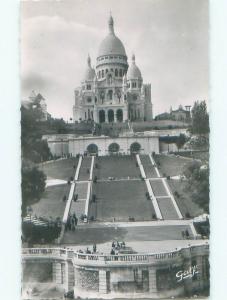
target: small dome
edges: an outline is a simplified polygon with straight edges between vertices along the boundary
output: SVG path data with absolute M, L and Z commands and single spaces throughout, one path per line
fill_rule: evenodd
M 142 77 L 140 69 L 139 69 L 135 63 L 135 56 L 133 53 L 132 58 L 132 63 L 128 69 L 127 74 L 127 79 L 129 80 L 134 79 L 138 79 L 142 80 Z
M 107 37 L 101 42 L 98 53 L 98 57 L 112 54 L 113 55 L 119 55 L 126 56 L 126 54 L 124 46 L 120 39 L 115 35 L 114 30 L 114 22 L 112 16 L 110 16 L 108 23 L 109 29 L 109 33 Z
M 89 55 L 88 54 L 87 63 L 88 65 L 84 75 L 83 81 L 93 81 L 95 76 L 96 76 L 95 70 L 91 67 L 91 59 Z

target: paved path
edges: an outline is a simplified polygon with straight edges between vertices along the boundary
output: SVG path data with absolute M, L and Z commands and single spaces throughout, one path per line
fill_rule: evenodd
M 175 251 L 177 247 L 177 249 L 194 245 L 204 245 L 209 243 L 209 241 L 207 240 L 166 240 L 162 241 L 143 241 L 143 243 L 135 241 L 130 241 L 126 243 L 126 247 L 130 247 L 131 248 L 135 251 L 139 253 L 153 253 L 171 251 Z M 105 254 L 109 254 L 110 251 L 112 246 L 112 241 L 110 242 L 102 243 L 97 246 L 97 251 Z M 77 246 L 73 245 L 68 245 L 66 246 L 74 250 L 86 250 L 87 247 L 91 249 L 92 251 L 92 244 L 88 244 L 86 245 L 81 245 Z M 121 242 L 120 239 L 119 242 Z
M 186 226 L 190 226 L 191 222 L 192 223 L 194 222 L 191 220 L 163 220 L 159 221 L 148 221 L 124 222 L 95 222 L 87 224 L 86 224 L 80 226 L 85 226 L 88 228 L 97 228 L 105 226 L 112 227 L 138 227 L 143 226 L 141 227 L 164 226 L 178 226 L 182 225 Z
M 66 180 L 54 179 L 47 179 L 46 182 L 46 187 L 65 184 L 68 182 Z
M 85 245 L 92 244 L 96 243 L 97 244 L 109 242 L 115 240 L 128 242 L 137 241 L 143 242 L 146 241 L 152 241 L 175 240 L 182 240 L 182 231 L 188 230 L 189 233 L 192 239 L 193 237 L 193 233 L 189 224 L 173 225 L 147 226 L 117 226 L 112 224 L 112 226 L 108 225 L 100 225 L 95 227 L 79 225 L 75 231 L 69 231 L 65 232 L 63 239 L 61 243 L 64 244 L 72 244 L 79 245 L 83 244 Z

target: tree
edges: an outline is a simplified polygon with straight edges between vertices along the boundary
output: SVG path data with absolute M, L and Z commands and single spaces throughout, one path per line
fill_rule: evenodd
M 186 189 L 192 193 L 193 202 L 197 203 L 206 213 L 209 213 L 209 167 L 207 166 L 202 166 L 201 162 L 197 161 L 194 161 L 190 163 L 185 167 L 184 174 L 187 179 L 187 184 Z
M 186 136 L 184 134 L 180 134 L 178 138 L 177 136 L 176 142 L 176 145 L 178 149 L 178 152 L 180 148 L 181 149 L 186 142 L 187 140 Z
M 45 187 L 46 175 L 41 171 L 37 169 L 39 168 L 34 167 L 28 168 L 22 167 L 22 181 L 21 185 L 22 191 L 22 215 L 26 215 L 26 207 L 34 200 L 39 200 L 45 189 Z
M 194 134 L 205 135 L 209 133 L 209 115 L 208 115 L 206 102 L 204 101 L 198 102 L 200 101 L 196 101 L 192 109 L 192 124 L 190 130 L 192 134 Z
M 42 129 L 41 122 L 37 121 L 42 117 L 42 113 L 39 109 L 35 109 L 31 107 L 25 108 L 22 105 L 21 110 L 21 138 L 22 158 L 27 159 L 33 162 L 37 163 L 42 161 L 49 160 L 52 156 L 46 140 L 42 140 Z

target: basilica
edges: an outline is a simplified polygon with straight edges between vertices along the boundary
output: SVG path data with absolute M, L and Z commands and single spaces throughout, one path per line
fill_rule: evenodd
M 96 69 L 92 68 L 90 55 L 87 59 L 87 67 L 80 87 L 75 89 L 75 103 L 73 107 L 73 116 L 74 122 L 78 122 L 91 120 L 97 123 L 107 123 L 131 121 L 151 121 L 152 119 L 151 84 L 143 84 L 143 78 L 140 70 L 136 64 L 135 55 L 132 55 L 130 66 L 128 60 L 124 46 L 120 39 L 115 35 L 114 28 L 114 22 L 111 15 L 108 22 L 109 33 L 100 44 L 96 61 Z

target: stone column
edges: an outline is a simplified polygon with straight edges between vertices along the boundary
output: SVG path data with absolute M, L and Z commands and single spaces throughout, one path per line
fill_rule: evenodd
M 128 120 L 128 110 L 126 106 L 123 110 L 123 122 L 126 122 L 124 121 Z
M 95 123 L 98 123 L 99 122 L 98 117 L 98 112 L 96 107 L 95 105 L 93 112 L 93 118 Z
M 149 269 L 149 292 L 152 293 L 157 293 L 157 289 L 156 276 L 156 268 L 153 267 Z
M 105 123 L 108 123 L 108 113 L 106 109 L 105 110 Z
M 115 109 L 114 111 L 114 118 L 113 122 L 117 123 L 117 113 Z
M 52 266 L 53 266 L 53 281 L 57 283 L 55 284 L 62 284 L 62 267 L 61 263 L 55 262 L 54 262 Z
M 103 294 L 106 294 L 107 292 L 107 284 L 106 275 L 106 271 L 102 270 L 100 270 L 99 273 L 99 292 Z
M 74 285 L 74 270 L 72 262 L 67 262 L 66 260 L 65 265 L 65 271 L 63 280 L 65 291 L 68 291 L 73 289 Z

